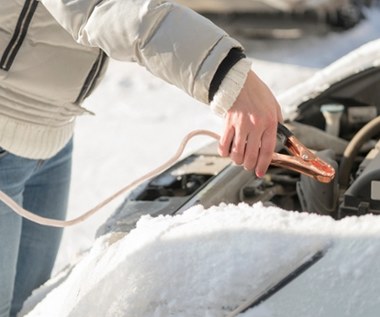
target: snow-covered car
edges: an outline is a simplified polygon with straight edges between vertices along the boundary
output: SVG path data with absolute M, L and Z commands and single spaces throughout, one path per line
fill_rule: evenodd
M 288 15 L 294 17 L 304 16 L 310 19 L 315 19 L 319 21 L 327 22 L 328 25 L 345 29 L 352 27 L 358 23 L 363 18 L 362 7 L 371 5 L 373 1 L 361 0 L 338 0 L 334 1 L 326 0 L 237 0 L 233 1 L 225 0 L 176 0 L 180 3 L 208 16 L 212 16 L 216 14 L 231 15 L 235 14 L 278 15 Z
M 375 317 L 379 316 L 380 207 L 380 39 L 361 47 L 279 96 L 283 110 L 288 137 L 295 137 L 335 169 L 335 178 L 329 182 L 321 182 L 307 174 L 309 164 L 301 173 L 288 167 L 272 166 L 265 177 L 261 179 L 217 154 L 216 143 L 211 143 L 183 159 L 155 177 L 143 183 L 131 191 L 113 215 L 99 228 L 94 246 L 76 264 L 59 273 L 28 300 L 20 316 L 32 317 L 43 316 L 72 317 L 93 316 L 112 317 L 116 316 L 243 317 L 349 317 L 356 316 Z M 277 151 L 287 155 L 283 145 L 283 134 L 280 136 Z
M 324 183 L 290 169 L 272 166 L 264 178 L 259 179 L 239 166 L 232 165 L 228 159 L 219 157 L 214 143 L 185 158 L 163 173 L 135 189 L 110 219 L 98 230 L 98 236 L 113 232 L 128 232 L 133 229 L 141 216 L 180 215 L 194 205 L 201 205 L 207 208 L 223 203 L 236 205 L 240 203 L 252 204 L 260 202 L 265 206 L 276 206 L 282 209 L 323 215 L 325 219 L 337 220 L 339 224 L 360 221 L 361 216 L 373 217 L 373 223 L 379 223 L 380 204 L 380 40 L 368 44 L 342 58 L 328 67 L 320 71 L 307 81 L 292 88 L 279 97 L 280 103 L 284 106 L 285 124 L 297 139 L 335 168 L 337 174 L 332 182 Z M 380 232 L 374 231 L 363 222 L 349 236 L 338 235 L 332 243 L 322 243 L 303 254 L 288 266 L 281 266 L 265 285 L 239 306 L 240 312 L 247 311 L 247 316 L 357 316 L 376 317 L 380 308 L 380 271 L 377 264 L 380 259 Z M 249 309 L 264 302 L 264 310 L 255 310 L 249 315 Z M 316 234 L 310 226 L 308 235 L 323 235 L 323 231 Z M 327 223 L 325 235 L 329 235 L 329 227 Z M 227 316 L 239 315 L 237 311 Z

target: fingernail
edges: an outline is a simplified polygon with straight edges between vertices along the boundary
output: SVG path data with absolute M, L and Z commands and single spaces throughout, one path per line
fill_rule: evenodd
M 261 171 L 256 171 L 256 176 L 259 178 L 263 178 L 264 176 L 266 174 Z

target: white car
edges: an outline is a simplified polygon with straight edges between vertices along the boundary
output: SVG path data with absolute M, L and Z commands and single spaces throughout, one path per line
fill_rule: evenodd
M 332 219 L 352 221 L 356 217 L 370 214 L 380 217 L 380 40 L 370 43 L 344 57 L 279 97 L 280 102 L 285 108 L 286 125 L 291 132 L 288 136 L 293 136 L 335 168 L 336 177 L 330 182 L 320 182 L 316 176 L 324 175 L 324 170 L 312 169 L 308 161 L 288 165 L 284 167 L 272 166 L 265 178 L 259 179 L 239 166 L 231 165 L 228 159 L 218 157 L 215 143 L 187 157 L 163 173 L 135 189 L 115 213 L 98 231 L 98 236 L 113 232 L 128 232 L 135 227 L 136 221 L 143 215 L 148 214 L 152 216 L 180 214 L 194 205 L 202 205 L 207 208 L 223 202 L 237 204 L 244 202 L 250 204 L 261 201 L 265 206 L 277 206 L 285 210 L 300 211 L 328 216 Z M 280 269 L 268 279 L 266 285 L 233 310 L 228 316 L 296 316 L 341 317 L 357 316 L 376 317 L 380 309 L 380 272 L 377 264 L 380 260 L 379 241 L 380 234 L 362 234 L 354 233 L 336 238 L 333 244 L 322 244 L 294 261 L 291 266 Z M 285 142 L 279 142 L 278 151 L 282 152 L 281 145 Z

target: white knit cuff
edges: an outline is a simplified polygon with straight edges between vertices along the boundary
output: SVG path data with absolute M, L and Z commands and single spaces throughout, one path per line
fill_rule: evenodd
M 251 62 L 248 58 L 243 58 L 236 63 L 228 72 L 224 79 L 222 81 L 210 104 L 211 110 L 219 116 L 224 117 L 227 112 L 232 106 L 237 98 L 246 80 L 248 73 L 251 68 Z

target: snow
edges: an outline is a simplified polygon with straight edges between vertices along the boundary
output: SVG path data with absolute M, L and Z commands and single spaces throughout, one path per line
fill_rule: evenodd
M 46 304 L 42 304 L 29 316 L 47 316 L 58 311 L 64 316 L 82 316 L 88 310 L 88 306 L 94 307 L 99 316 L 167 316 L 171 315 L 194 316 L 206 315 L 213 316 L 223 316 L 223 307 L 232 307 L 244 299 L 245 294 L 250 294 L 264 282 L 273 270 L 277 270 L 290 258 L 296 257 L 301 250 L 308 250 L 313 238 L 303 239 L 292 234 L 287 236 L 286 231 L 288 224 L 279 217 L 278 210 L 267 210 L 270 217 L 260 214 L 262 207 L 258 204 L 255 210 L 246 206 L 221 206 L 205 211 L 200 207 L 195 207 L 182 215 L 174 217 L 169 216 L 153 218 L 146 216 L 139 221 L 136 229 L 124 238 L 108 247 L 107 240 L 98 240 L 90 252 L 79 264 L 60 288 L 46 299 Z M 270 266 L 268 254 L 279 254 L 278 262 Z M 281 258 L 281 250 L 288 245 L 292 245 L 287 256 Z M 277 243 L 277 236 L 281 231 L 286 237 Z M 249 286 L 244 281 L 248 280 L 257 282 Z M 60 299 L 60 307 L 48 303 L 55 303 Z M 239 245 L 231 244 L 235 240 L 240 241 Z M 269 234 L 276 231 L 275 235 Z
M 57 261 L 54 278 L 29 299 L 21 315 L 36 316 L 223 316 L 253 294 L 265 288 L 272 275 L 285 272 L 308 253 L 345 239 L 375 235 L 380 231 L 380 220 L 373 216 L 346 219 L 338 223 L 327 217 L 289 212 L 273 207 L 268 208 L 261 205 L 221 205 L 205 210 L 197 205 L 181 215 L 151 218 L 145 215 L 139 222 L 136 229 L 126 236 L 108 235 L 95 240 L 95 231 L 112 213 L 122 200 L 117 200 L 86 222 L 66 229 Z M 78 216 L 118 190 L 163 162 L 171 156 L 186 133 L 198 128 L 205 128 L 221 133 L 224 123 L 212 114 L 207 107 L 195 101 L 176 88 L 161 81 L 134 64 L 112 61 L 104 81 L 84 105 L 97 115 L 78 118 L 75 140 L 73 175 L 68 219 Z M 380 10 L 372 9 L 368 13 L 368 19 L 353 30 L 338 34 L 333 32 L 326 35 L 312 35 L 293 40 L 259 41 L 251 39 L 241 39 L 253 61 L 253 67 L 277 95 L 314 74 L 317 68 L 322 68 L 350 51 L 380 35 Z M 380 242 L 376 239 L 361 246 L 352 246 L 357 262 L 340 263 L 331 283 L 359 279 L 366 272 L 360 265 L 366 257 L 380 253 Z M 274 307 L 263 304 L 243 316 L 276 316 Z M 185 153 L 190 153 L 211 140 L 201 138 L 191 142 Z M 331 255 L 337 261 L 341 253 Z
M 380 232 L 380 219 L 374 216 L 333 221 L 331 217 L 285 211 L 277 207 L 264 207 L 260 202 L 252 206 L 246 204 L 232 205 L 223 204 L 206 209 L 200 206 L 192 207 L 180 215 L 155 217 L 143 216 L 129 234 L 121 238 L 112 234 L 97 239 L 92 248 L 72 270 L 69 276 L 26 316 L 83 316 L 87 314 L 99 316 L 223 316 L 254 294 L 262 293 L 272 280 L 279 280 L 290 273 L 305 256 L 311 255 L 320 250 L 327 250 L 330 246 L 350 237 L 357 239 Z M 375 240 L 364 249 L 362 244 L 354 262 L 341 263 L 337 270 L 339 274 L 334 280 L 358 279 L 364 274 L 359 268 L 364 259 L 380 250 L 380 242 Z M 333 263 L 339 263 L 341 254 L 337 252 Z M 325 273 L 333 268 L 327 266 Z

